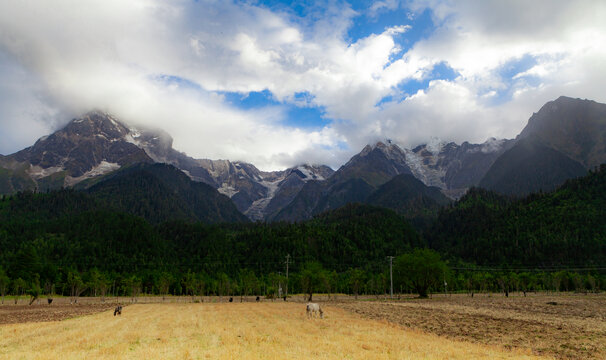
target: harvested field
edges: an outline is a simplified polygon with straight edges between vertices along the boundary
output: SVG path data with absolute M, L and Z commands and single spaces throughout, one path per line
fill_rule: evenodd
M 85 304 L 71 305 L 68 303 L 48 305 L 22 305 L 0 306 L 0 324 L 7 324 L 33 322 L 40 322 L 57 321 L 80 316 L 92 314 L 108 310 L 114 308 L 115 304 Z
M 551 295 L 517 296 L 506 297 L 494 294 L 490 297 L 485 295 L 470 297 L 463 295 L 449 296 L 436 296 L 432 299 L 412 299 L 390 302 L 342 302 L 335 305 L 371 319 L 382 319 L 413 329 L 420 330 L 449 338 L 483 344 L 490 344 L 513 348 L 532 349 L 534 354 L 548 355 L 564 359 L 606 359 L 606 298 L 605 294 L 575 295 Z
M 339 308 L 325 305 L 325 319 L 306 319 L 303 305 L 299 303 L 279 303 L 266 303 L 137 304 L 125 308 L 122 316 L 114 317 L 111 311 L 55 322 L 0 325 L 0 358 L 5 359 L 104 359 L 109 358 L 142 359 L 371 359 L 477 359 L 534 358 L 529 351 L 515 350 L 511 351 L 495 346 L 475 344 L 447 339 L 413 330 L 382 320 L 367 319 Z

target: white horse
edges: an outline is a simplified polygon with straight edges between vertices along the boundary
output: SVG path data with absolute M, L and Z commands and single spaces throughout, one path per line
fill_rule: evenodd
M 323 311 L 319 304 L 315 303 L 307 303 L 306 308 L 307 317 L 311 319 L 314 315 L 315 314 L 319 313 L 320 318 L 324 319 L 323 318 Z

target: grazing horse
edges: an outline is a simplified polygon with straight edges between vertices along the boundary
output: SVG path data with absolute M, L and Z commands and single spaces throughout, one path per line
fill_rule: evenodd
M 229 300 L 230 303 L 233 302 L 233 297 L 230 297 Z
M 260 302 L 260 298 L 258 295 L 256 298 L 256 302 Z
M 324 319 L 323 318 L 323 311 L 319 304 L 315 303 L 307 303 L 306 308 L 307 317 L 310 319 L 316 314 L 319 313 L 320 318 Z
M 115 308 L 114 312 L 114 316 L 119 315 L 121 315 L 122 310 L 122 306 L 120 305 L 119 305 Z

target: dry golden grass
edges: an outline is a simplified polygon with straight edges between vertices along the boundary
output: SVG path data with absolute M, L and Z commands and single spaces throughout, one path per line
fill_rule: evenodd
M 529 353 L 518 350 L 512 352 L 497 347 L 456 341 L 403 328 L 385 321 L 370 320 L 337 308 L 325 307 L 325 319 L 306 320 L 303 304 L 287 303 L 255 303 L 205 304 L 157 304 L 135 305 L 124 308 L 122 317 L 114 317 L 111 311 L 62 321 L 0 325 L 0 359 L 106 359 L 110 358 L 149 359 L 472 359 L 533 358 Z

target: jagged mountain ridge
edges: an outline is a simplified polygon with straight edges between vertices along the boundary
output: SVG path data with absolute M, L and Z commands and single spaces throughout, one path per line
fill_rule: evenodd
M 239 210 L 253 220 L 260 220 L 264 218 L 266 209 L 272 200 L 276 200 L 273 208 L 284 202 L 288 203 L 292 197 L 291 193 L 296 193 L 308 180 L 322 180 L 329 177 L 334 171 L 327 166 L 302 165 L 281 171 L 267 172 L 261 171 L 251 164 L 226 160 L 195 159 L 173 149 L 171 136 L 163 130 L 129 127 L 110 114 L 99 111 L 93 111 L 74 119 L 63 128 L 50 135 L 42 137 L 32 146 L 11 155 L 0 157 L 0 193 L 11 193 L 22 190 L 34 190 L 43 191 L 76 185 L 86 180 L 90 180 L 135 163 L 164 163 L 172 165 L 180 169 L 195 181 L 206 183 L 231 199 Z
M 10 169 L 24 168 L 23 173 L 29 176 L 32 183 L 40 190 L 46 190 L 45 185 L 51 188 L 53 183 L 62 186 L 71 186 L 86 179 L 104 174 L 117 169 L 125 165 L 142 162 L 154 162 L 143 149 L 124 139 L 131 131 L 111 115 L 96 112 L 92 112 L 80 118 L 75 119 L 62 129 L 40 139 L 32 146 L 6 157 L 3 162 Z
M 305 185 L 290 204 L 274 215 L 269 220 L 290 221 L 301 221 L 312 217 L 325 211 L 335 209 L 351 202 L 377 202 L 400 211 L 406 206 L 425 204 L 432 208 L 441 205 L 435 204 L 435 199 L 415 202 L 416 194 L 424 194 L 426 200 L 431 198 L 426 195 L 441 191 L 434 186 L 432 191 L 426 184 L 431 175 L 447 191 L 444 178 L 437 175 L 441 172 L 446 174 L 446 168 L 441 168 L 443 162 L 434 161 L 440 154 L 444 155 L 442 146 L 430 153 L 426 149 L 426 144 L 413 150 L 404 150 L 390 141 L 367 146 L 340 168 L 327 180 L 323 182 L 310 182 Z M 426 180 L 426 182 L 419 181 L 414 185 L 407 181 L 397 181 L 390 187 L 389 194 L 396 197 L 393 202 L 386 201 L 383 195 L 376 194 L 386 183 L 390 183 L 396 178 L 403 176 Z M 423 213 L 422 209 L 418 208 L 411 212 L 416 214 Z M 447 149 L 459 147 L 455 144 L 448 144 Z M 425 161 L 419 161 L 420 156 L 425 156 Z M 417 152 L 422 153 L 415 158 Z M 438 155 L 432 158 L 433 154 Z
M 170 164 L 180 169 L 192 179 L 209 184 L 223 194 L 229 196 L 239 210 L 254 220 L 280 219 L 299 220 L 352 201 L 360 201 L 396 175 L 411 174 L 428 186 L 435 186 L 451 198 L 459 198 L 468 187 L 480 184 L 493 166 L 502 167 L 505 160 L 496 162 L 525 138 L 539 139 L 542 145 L 559 152 L 588 168 L 606 161 L 606 115 L 606 105 L 584 100 L 563 97 L 548 103 L 530 118 L 528 125 L 516 139 L 509 140 L 492 138 L 482 144 L 440 142 L 436 139 L 412 149 L 401 148 L 388 140 L 367 146 L 336 172 L 326 166 L 303 165 L 281 171 L 265 172 L 248 163 L 224 160 L 195 159 L 173 149 L 171 136 L 162 130 L 133 128 L 125 125 L 109 114 L 94 111 L 74 120 L 63 129 L 40 139 L 32 146 L 12 155 L 0 156 L 0 193 L 12 193 L 19 190 L 34 189 L 41 191 L 86 182 L 130 164 L 141 162 L 157 162 Z M 563 169 L 564 178 L 578 172 Z M 292 216 L 283 216 L 290 211 Z
M 606 105 L 586 100 L 561 97 L 542 107 L 540 111 L 531 117 L 528 124 L 516 139 L 490 139 L 482 144 L 469 144 L 443 143 L 435 139 L 427 144 L 421 145 L 411 150 L 403 150 L 390 142 L 368 146 L 341 168 L 324 184 L 307 183 L 291 203 L 275 216 L 276 220 L 296 221 L 303 220 L 321 212 L 341 205 L 345 201 L 363 201 L 391 176 L 411 173 L 426 185 L 439 187 L 442 192 L 452 198 L 459 198 L 469 187 L 479 185 L 504 194 L 520 196 L 533 192 L 553 190 L 568 179 L 584 175 L 587 170 L 606 161 Z
M 460 146 L 453 142 L 446 143 L 434 138 L 427 144 L 420 145 L 411 150 L 405 150 L 408 164 L 414 176 L 428 186 L 434 186 L 440 188 L 448 197 L 457 198 L 464 194 L 468 187 L 477 185 L 494 162 L 501 154 L 513 145 L 514 140 L 491 138 L 481 144 L 472 144 L 464 141 Z
M 306 183 L 290 204 L 285 207 L 270 218 L 270 220 L 289 221 L 298 221 L 307 219 L 325 211 L 338 208 L 351 202 L 363 202 L 376 189 L 396 176 L 402 174 L 413 174 L 406 161 L 406 154 L 399 146 L 388 141 L 387 143 L 379 142 L 374 145 L 368 145 L 358 154 L 354 156 L 345 164 L 338 169 L 330 178 L 322 182 L 314 181 Z
M 36 189 L 40 191 L 74 185 L 84 180 L 105 174 L 136 162 L 155 162 L 171 164 L 182 170 L 194 180 L 206 183 L 231 198 L 239 210 L 254 220 L 271 218 L 293 201 L 305 184 L 310 180 L 321 181 L 328 179 L 335 172 L 327 166 L 303 165 L 281 171 L 267 172 L 261 171 L 251 164 L 226 160 L 194 159 L 172 148 L 172 137 L 161 129 L 143 129 L 126 126 L 110 114 L 94 111 L 72 121 L 64 128 L 40 139 L 31 147 L 9 156 L 0 158 L 1 171 L 10 171 L 10 176 L 0 176 L 0 191 L 7 193 L 28 189 Z M 486 145 L 473 145 L 466 143 L 460 146 L 450 143 L 436 151 L 433 145 L 422 145 L 412 150 L 402 149 L 390 142 L 380 143 L 368 146 L 343 166 L 343 170 L 334 181 L 360 176 L 373 187 L 380 185 L 400 173 L 412 173 L 430 186 L 438 186 L 446 193 L 451 190 L 445 176 L 458 175 L 456 164 L 465 163 L 465 154 L 484 153 L 475 149 Z M 321 208 L 328 209 L 347 200 L 346 196 L 339 200 L 328 201 Z M 369 164 L 357 167 L 363 157 Z M 387 157 L 376 156 L 378 149 L 385 153 Z M 6 183 L 10 177 L 12 183 L 3 185 L 2 180 Z M 456 188 L 454 194 L 462 191 Z

